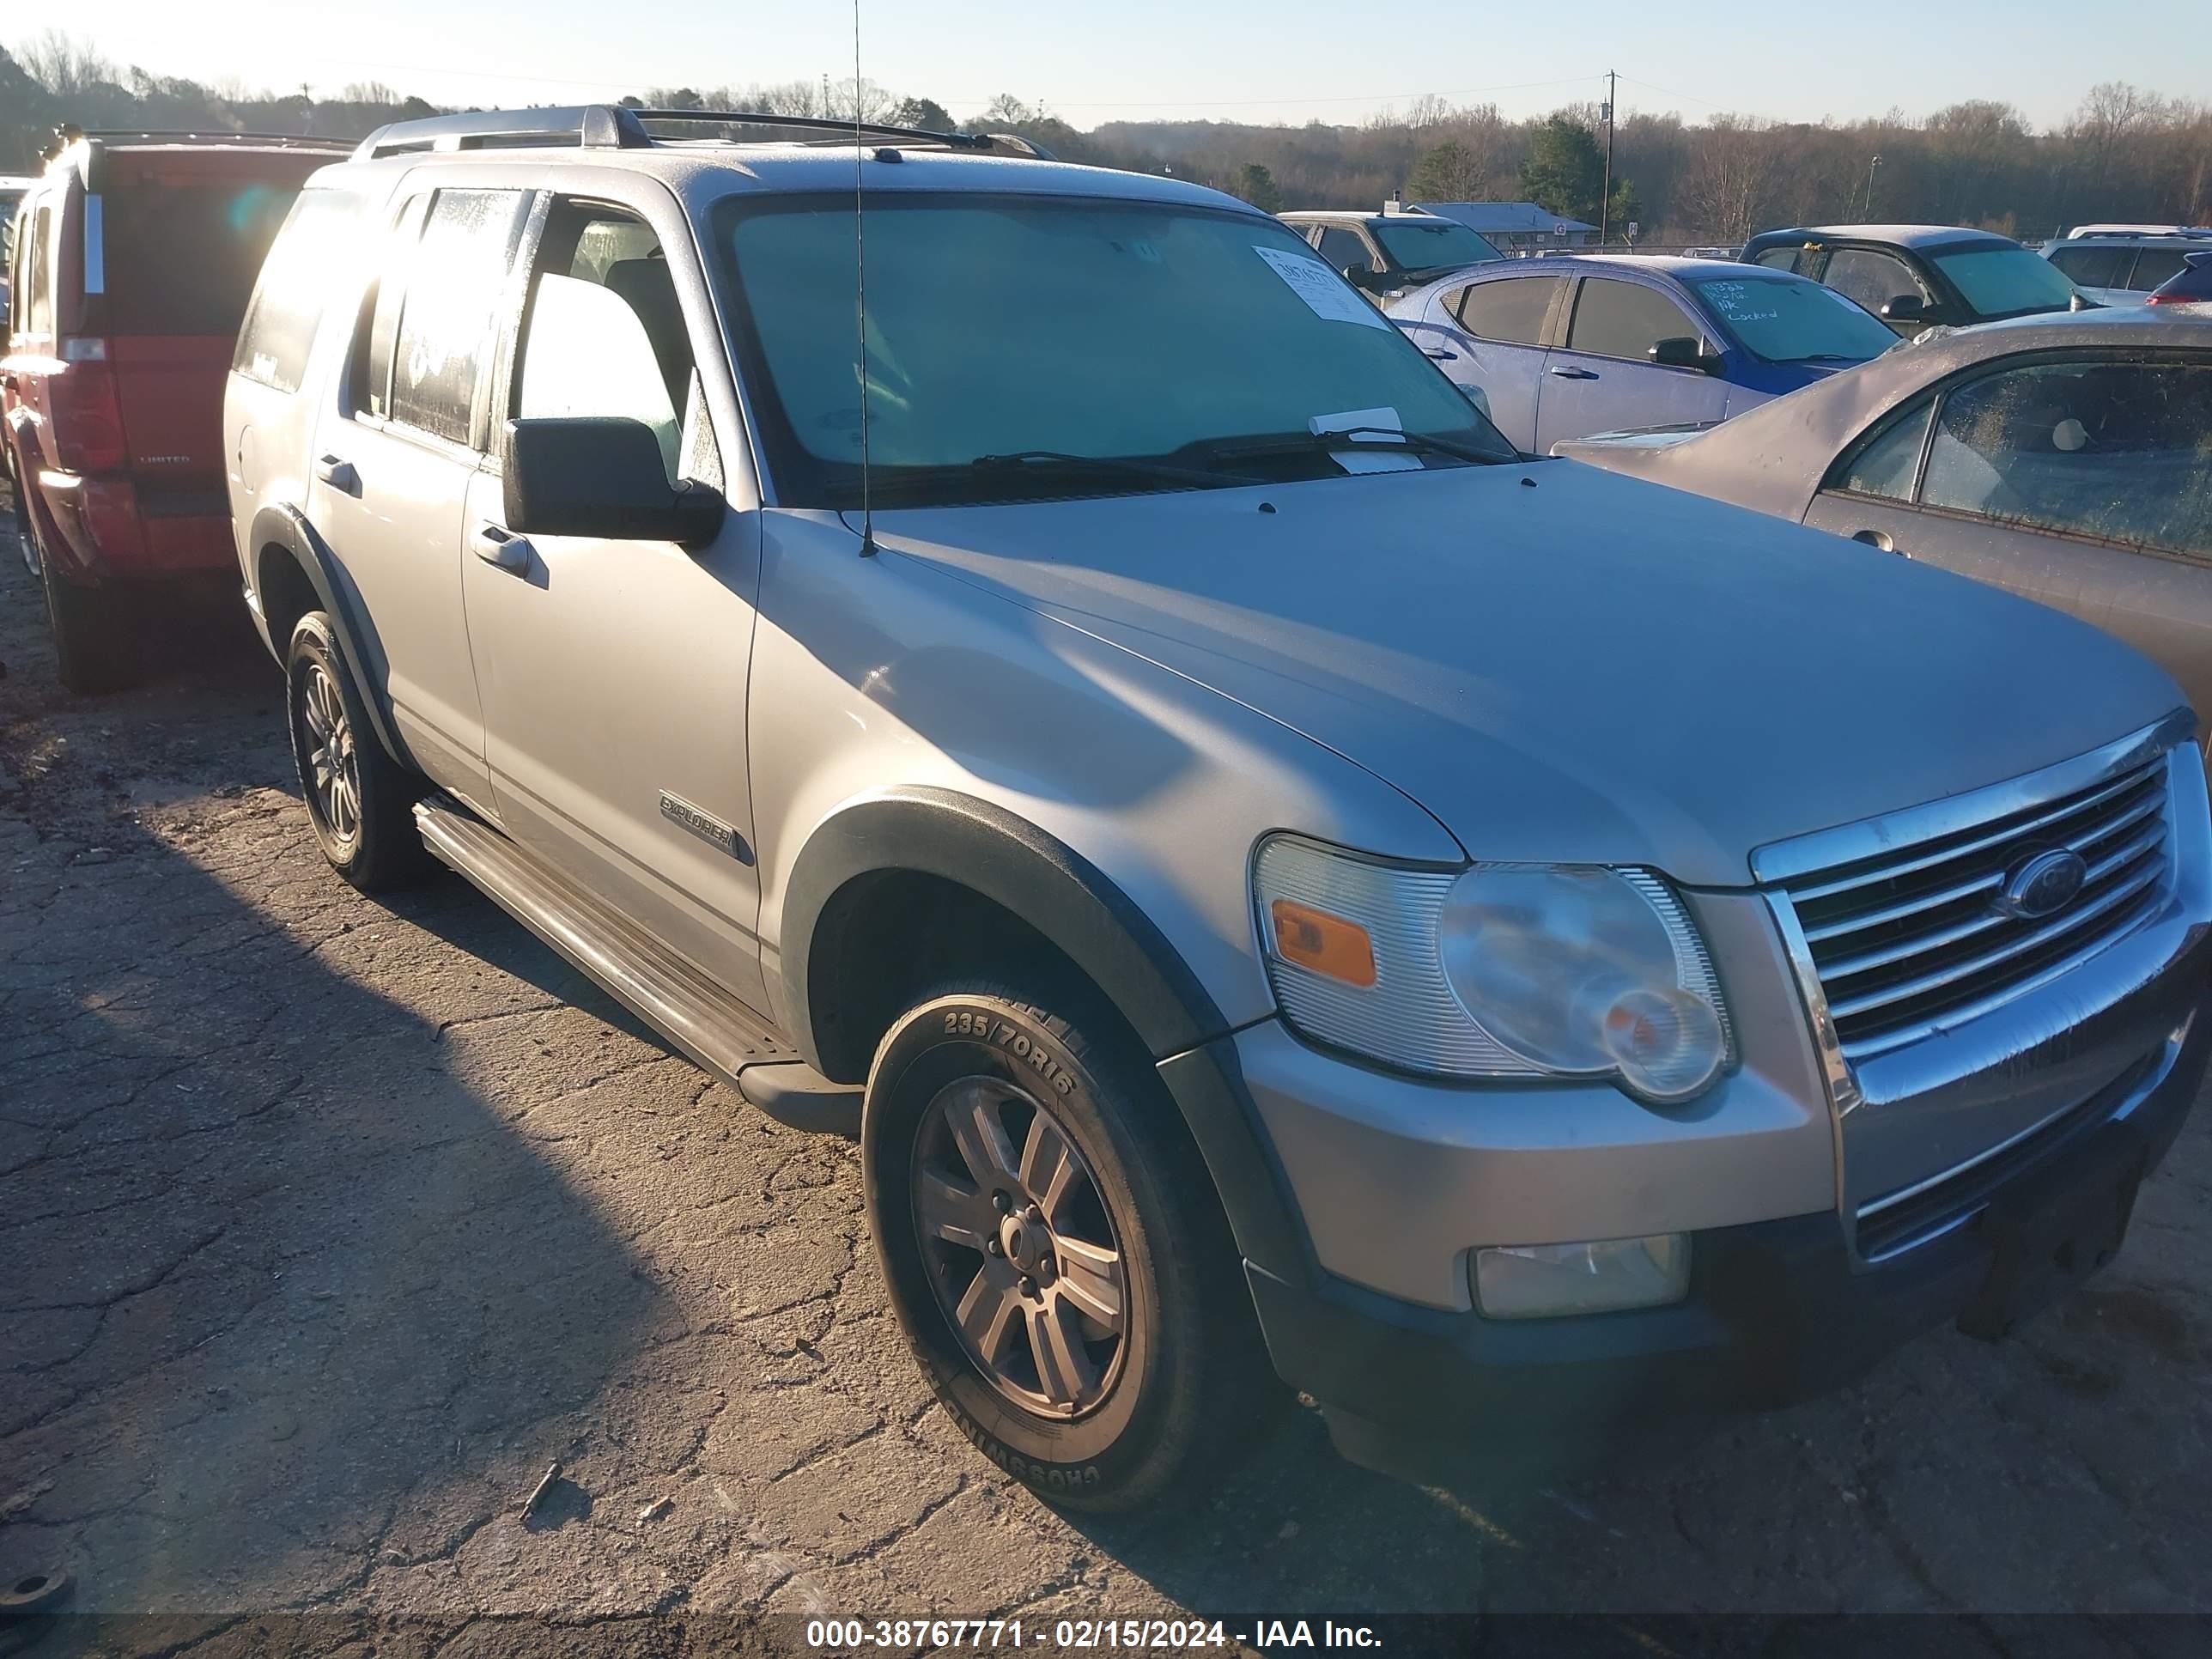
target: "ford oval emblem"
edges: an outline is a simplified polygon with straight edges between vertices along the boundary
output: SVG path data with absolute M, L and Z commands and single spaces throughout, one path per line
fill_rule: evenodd
M 2087 863 L 2077 852 L 2058 848 L 2033 857 L 2010 873 L 1994 906 L 2003 915 L 2027 921 L 2048 917 L 2062 910 L 2079 895 L 2087 878 Z

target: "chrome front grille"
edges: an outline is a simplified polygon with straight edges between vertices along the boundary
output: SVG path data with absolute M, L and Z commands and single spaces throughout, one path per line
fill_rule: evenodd
M 1989 1012 L 2057 977 L 2150 917 L 2170 888 L 2168 759 L 2161 753 L 2056 797 L 1852 860 L 1793 875 L 1784 887 L 1844 1060 L 1863 1061 Z M 2051 914 L 2024 919 L 1996 906 L 2010 877 L 2039 853 L 2062 848 L 2078 853 L 2087 866 L 2087 878 L 2073 898 Z

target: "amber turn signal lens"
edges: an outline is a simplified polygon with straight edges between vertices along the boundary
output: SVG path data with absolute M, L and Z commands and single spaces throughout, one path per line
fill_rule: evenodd
M 1284 960 L 1358 988 L 1372 987 L 1377 980 L 1372 943 L 1364 927 L 1289 900 L 1277 899 L 1270 905 L 1276 951 Z

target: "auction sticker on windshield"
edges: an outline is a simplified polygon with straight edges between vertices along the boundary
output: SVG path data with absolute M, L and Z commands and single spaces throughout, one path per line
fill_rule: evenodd
M 1254 250 L 1316 314 L 1324 319 L 1387 329 L 1392 326 L 1381 313 L 1320 261 L 1257 244 Z

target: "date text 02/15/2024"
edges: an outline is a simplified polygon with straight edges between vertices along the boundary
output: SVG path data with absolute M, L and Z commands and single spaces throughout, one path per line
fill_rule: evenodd
M 1379 1638 L 1370 1626 L 1304 1620 L 1256 1620 L 1250 1630 L 1228 1631 L 1223 1620 L 1074 1619 L 1026 1628 L 1019 1620 L 810 1620 L 804 1632 L 809 1649 L 835 1651 L 868 1649 L 1046 1647 L 1064 1650 L 1218 1649 L 1232 1644 L 1260 1649 L 1379 1647 Z

